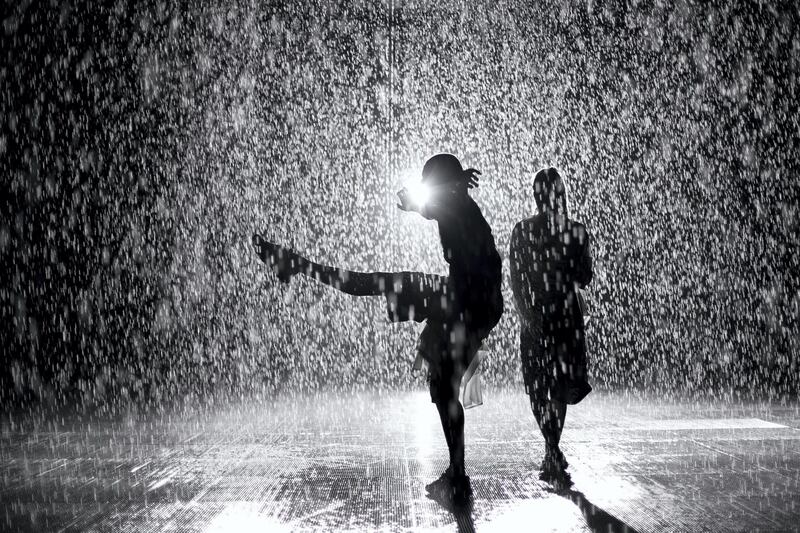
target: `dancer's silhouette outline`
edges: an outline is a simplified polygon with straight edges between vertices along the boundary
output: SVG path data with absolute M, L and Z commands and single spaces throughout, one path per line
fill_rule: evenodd
M 562 488 L 572 485 L 567 469 L 567 462 L 559 447 L 567 406 L 579 403 L 592 390 L 586 379 L 586 352 L 582 298 L 579 291 L 591 281 L 593 272 L 589 235 L 584 225 L 568 217 L 566 187 L 561 177 L 553 167 L 538 171 L 534 179 L 534 197 L 539 213 L 521 221 L 513 228 L 510 246 L 510 269 L 512 290 L 520 318 L 520 348 L 524 381 L 534 415 L 545 441 L 546 448 L 540 478 Z
M 388 317 L 394 321 L 427 321 L 417 344 L 418 353 L 428 362 L 431 400 L 437 407 L 450 456 L 450 465 L 438 479 L 425 487 L 432 494 L 444 494 L 458 505 L 467 503 L 472 491 L 464 466 L 464 410 L 458 398 L 462 377 L 484 340 L 499 321 L 503 311 L 501 288 L 502 265 L 491 230 L 479 207 L 469 195 L 467 190 L 478 185 L 478 171 L 464 168 L 453 154 L 438 154 L 427 160 L 422 172 L 422 182 L 431 195 L 425 204 L 418 204 L 406 188 L 398 192 L 400 210 L 417 212 L 426 218 L 437 222 L 445 260 L 449 266 L 448 277 L 416 272 L 356 272 L 318 264 L 286 248 L 269 242 L 257 233 L 252 239 L 261 260 L 271 266 L 281 281 L 288 282 L 293 275 L 305 274 L 348 294 L 359 296 L 381 295 L 386 297 Z

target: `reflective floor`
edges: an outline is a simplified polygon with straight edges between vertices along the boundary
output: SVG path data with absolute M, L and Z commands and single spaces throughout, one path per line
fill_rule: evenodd
M 425 495 L 424 484 L 437 477 L 446 465 L 446 449 L 435 410 L 423 391 L 384 394 L 324 395 L 313 398 L 252 401 L 163 415 L 129 415 L 111 420 L 72 416 L 39 418 L 4 415 L 0 429 L 1 488 L 0 497 L 0 531 L 205 531 L 209 532 L 292 531 L 625 531 L 800 531 L 800 413 L 797 405 L 676 404 L 592 393 L 582 404 L 569 410 L 563 445 L 576 484 L 572 491 L 558 494 L 538 479 L 536 468 L 544 449 L 522 391 L 488 391 L 483 406 L 467 411 L 467 465 L 475 493 L 471 508 L 455 514 Z

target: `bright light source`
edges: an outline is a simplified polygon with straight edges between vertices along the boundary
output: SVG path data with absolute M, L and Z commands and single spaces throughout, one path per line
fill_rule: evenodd
M 418 180 L 412 180 L 407 182 L 406 187 L 412 202 L 419 206 L 423 206 L 430 198 L 430 188 Z

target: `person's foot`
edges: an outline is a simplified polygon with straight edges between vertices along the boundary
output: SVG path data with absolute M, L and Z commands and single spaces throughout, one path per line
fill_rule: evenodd
M 554 477 L 548 482 L 553 486 L 555 491 L 560 492 L 569 490 L 573 486 L 573 482 L 569 473 L 565 470 L 560 470 L 555 473 Z
M 553 466 L 543 462 L 542 466 L 540 469 L 539 478 L 541 481 L 550 482 L 555 478 L 557 474 L 557 470 Z
M 545 451 L 545 456 L 539 466 L 539 470 L 544 470 L 552 465 L 555 465 L 563 470 L 567 469 L 569 465 L 564 455 L 558 447 L 553 448 L 546 444 Z
M 545 446 L 545 453 L 540 463 L 539 462 L 538 470 L 543 472 L 543 471 L 547 470 L 552 460 L 551 455 L 552 457 L 552 451 L 549 445 L 547 443 Z
M 567 471 L 568 464 L 563 454 L 558 447 L 552 448 L 548 447 L 540 468 L 539 479 L 552 484 L 556 490 L 565 490 L 572 486 L 571 476 Z
M 454 477 L 451 481 L 452 485 L 452 498 L 454 506 L 462 506 L 467 504 L 473 493 L 469 476 L 462 475 Z
M 440 490 L 444 487 L 451 485 L 451 480 L 453 476 L 452 471 L 452 467 L 448 467 L 440 476 L 439 478 L 429 483 L 425 487 L 427 492 L 435 492 Z
M 296 253 L 287 248 L 268 241 L 260 234 L 256 233 L 252 238 L 253 244 L 260 259 L 275 272 L 279 280 L 284 283 L 288 283 L 293 275 L 299 273 L 299 258 Z
M 438 479 L 426 485 L 426 489 L 431 497 L 447 506 L 452 505 L 458 507 L 466 505 L 473 493 L 469 476 L 463 474 L 454 476 L 452 468 L 448 468 Z

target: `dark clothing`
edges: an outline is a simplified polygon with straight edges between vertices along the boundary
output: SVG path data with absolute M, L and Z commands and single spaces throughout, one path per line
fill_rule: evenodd
M 450 467 L 442 479 L 454 482 L 454 488 L 469 486 L 464 470 L 464 411 L 458 397 L 462 378 L 471 363 L 478 363 L 475 357 L 482 342 L 499 320 L 503 310 L 501 290 L 502 268 L 490 228 L 477 205 L 467 194 L 469 182 L 454 182 L 451 187 L 438 187 L 431 202 L 419 209 L 423 216 L 437 221 L 445 257 L 449 265 L 448 277 L 414 272 L 355 272 L 322 265 L 255 235 L 253 241 L 262 260 L 273 268 L 281 281 L 288 282 L 292 275 L 302 273 L 345 293 L 357 296 L 385 296 L 390 319 L 394 321 L 425 320 L 426 324 L 417 344 L 418 356 L 428 361 L 430 369 L 430 393 L 440 417 L 450 456 Z M 430 160 L 454 160 L 460 170 L 460 165 L 453 155 L 441 154 Z M 401 208 L 408 209 L 407 195 L 400 191 Z M 467 492 L 456 492 L 464 497 Z M 468 175 L 474 177 L 474 169 Z
M 501 291 L 502 266 L 490 228 L 477 205 L 466 193 L 448 195 L 428 205 L 422 216 L 437 221 L 445 257 L 449 265 L 449 276 L 441 276 L 416 272 L 354 272 L 318 264 L 303 258 L 298 259 L 300 270 L 320 281 L 354 296 L 381 295 L 386 296 L 388 317 L 395 322 L 414 320 L 418 322 L 427 321 L 418 343 L 418 350 L 429 364 L 430 370 L 432 400 L 457 399 L 461 377 L 483 341 L 498 322 L 503 312 L 503 303 Z
M 401 290 L 387 296 L 390 318 L 395 321 L 408 320 L 427 321 L 417 347 L 430 365 L 431 397 L 434 402 L 452 396 L 457 399 L 461 377 L 483 341 L 498 322 L 503 312 L 503 303 L 501 291 L 502 265 L 490 228 L 476 203 L 467 194 L 453 195 L 428 204 L 423 215 L 437 221 L 445 259 L 449 265 L 449 275 L 445 277 L 411 272 L 402 273 Z
M 456 195 L 439 204 L 431 202 L 426 210 L 426 214 L 437 221 L 444 257 L 449 265 L 449 284 L 454 294 L 454 299 L 459 305 L 455 312 L 463 312 L 465 321 L 471 326 L 491 329 L 498 321 L 503 311 L 503 304 L 501 291 L 502 273 L 502 263 L 490 228 L 476 203 L 466 194 Z
M 579 403 L 592 388 L 587 381 L 586 348 L 583 317 L 576 289 L 585 287 L 592 279 L 592 263 L 588 233 L 582 224 L 569 220 L 560 228 L 551 230 L 544 216 L 538 215 L 517 223 L 512 233 L 510 253 L 511 282 L 516 304 L 521 316 L 520 344 L 523 375 L 527 392 L 534 398 L 551 398 L 570 404 Z
M 419 321 L 430 319 L 446 323 L 463 322 L 470 330 L 491 330 L 498 321 L 504 310 L 501 291 L 502 272 L 501 259 L 496 249 L 492 232 L 476 203 L 467 194 L 455 195 L 430 203 L 426 208 L 424 216 L 437 221 L 445 259 L 449 265 L 449 274 L 445 277 L 419 273 L 402 273 L 405 278 L 395 302 L 390 302 L 390 317 L 395 321 L 413 319 Z

